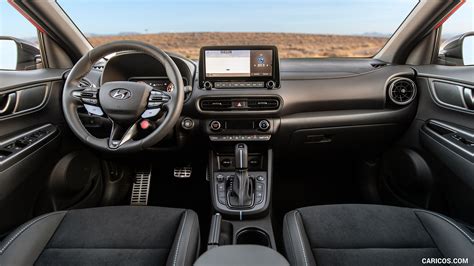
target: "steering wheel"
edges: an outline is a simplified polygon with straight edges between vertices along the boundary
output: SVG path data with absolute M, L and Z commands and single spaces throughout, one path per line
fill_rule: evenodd
M 67 77 L 63 90 L 62 105 L 66 121 L 76 136 L 88 145 L 103 151 L 116 152 L 136 152 L 152 146 L 156 144 L 172 131 L 180 116 L 184 101 L 184 86 L 181 74 L 173 60 L 161 49 L 145 43 L 134 41 L 116 41 L 94 48 L 82 57 L 74 66 Z M 85 89 L 79 86 L 81 79 L 89 73 L 97 61 L 110 54 L 124 51 L 139 51 L 156 59 L 164 66 L 168 78 L 175 88 L 170 92 L 154 90 L 149 84 L 124 81 L 115 81 L 103 83 L 99 88 L 91 88 Z M 82 104 L 90 114 L 108 117 L 112 122 L 112 127 L 109 138 L 100 139 L 90 134 L 82 124 L 77 111 Z M 139 131 L 139 123 L 146 119 L 157 118 L 159 113 L 163 114 L 154 130 L 146 136 L 138 140 L 134 139 Z

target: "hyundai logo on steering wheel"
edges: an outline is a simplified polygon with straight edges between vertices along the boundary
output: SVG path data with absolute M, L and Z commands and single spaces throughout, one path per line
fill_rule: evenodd
M 120 100 L 124 100 L 130 98 L 131 96 L 131 92 L 129 90 L 122 88 L 118 88 L 113 90 L 109 93 L 112 98 Z

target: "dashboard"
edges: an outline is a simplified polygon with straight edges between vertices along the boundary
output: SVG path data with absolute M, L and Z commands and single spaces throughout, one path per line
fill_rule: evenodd
M 176 126 L 175 134 L 169 138 L 171 146 L 194 141 L 199 144 L 203 139 L 209 142 L 256 141 L 282 147 L 294 149 L 340 145 L 348 147 L 355 143 L 361 143 L 365 140 L 371 142 L 377 139 L 389 139 L 389 134 L 397 134 L 407 126 L 417 112 L 417 100 L 401 105 L 391 100 L 391 84 L 405 77 L 416 82 L 414 70 L 410 66 L 394 65 L 383 66 L 383 62 L 373 59 L 279 59 L 277 49 L 273 46 L 245 47 L 225 46 L 213 46 L 201 48 L 201 57 L 197 62 L 174 54 L 170 54 L 182 75 L 186 90 L 186 97 L 181 116 L 181 121 Z M 126 52 L 112 57 L 106 64 L 103 70 L 96 72 L 98 85 L 111 81 L 125 81 L 143 82 L 163 91 L 173 90 L 173 86 L 166 77 L 166 70 L 160 62 L 149 56 L 136 52 Z

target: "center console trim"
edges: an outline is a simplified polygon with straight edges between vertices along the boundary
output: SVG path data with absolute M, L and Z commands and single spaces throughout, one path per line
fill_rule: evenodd
M 219 203 L 219 199 L 217 193 L 217 185 L 216 178 L 214 174 L 217 170 L 217 166 L 213 165 L 214 161 L 213 159 L 216 155 L 213 150 L 210 151 L 209 160 L 209 173 L 211 189 L 211 195 L 213 208 L 218 212 L 226 215 L 230 215 L 236 217 L 240 220 L 244 220 L 250 216 L 257 216 L 261 215 L 263 216 L 267 214 L 269 209 L 271 198 L 272 187 L 273 167 L 273 150 L 268 148 L 267 153 L 266 186 L 266 193 L 264 198 L 261 204 L 257 204 L 257 208 L 243 209 L 231 209 L 225 205 Z

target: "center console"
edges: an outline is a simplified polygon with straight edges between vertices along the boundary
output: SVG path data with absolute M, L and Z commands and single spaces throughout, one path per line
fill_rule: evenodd
M 210 90 L 197 101 L 197 108 L 205 117 L 200 124 L 202 131 L 209 139 L 210 145 L 208 175 L 211 191 L 211 199 L 215 214 L 212 220 L 208 242 L 209 256 L 224 259 L 229 256 L 221 256 L 225 252 L 238 253 L 243 257 L 250 255 L 242 245 L 258 245 L 251 250 L 262 250 L 254 254 L 263 256 L 271 253 L 270 257 L 278 258 L 278 252 L 268 253 L 268 249 L 276 250 L 276 246 L 269 209 L 271 198 L 273 159 L 273 153 L 270 145 L 272 136 L 277 132 L 280 121 L 276 116 L 282 105 L 282 99 L 275 94 L 265 95 L 266 90 L 279 88 L 280 84 L 278 52 L 275 46 L 215 46 L 201 48 L 199 72 L 199 84 L 202 90 Z M 216 260 L 224 264 L 228 261 Z
M 253 145 L 249 146 L 242 141 L 236 144 L 220 146 L 214 146 L 214 150 L 210 152 L 210 161 L 209 170 L 213 205 L 216 211 L 232 216 L 241 220 L 248 217 L 260 214 L 264 215 L 268 208 L 270 198 L 272 159 L 272 151 L 264 148 Z

